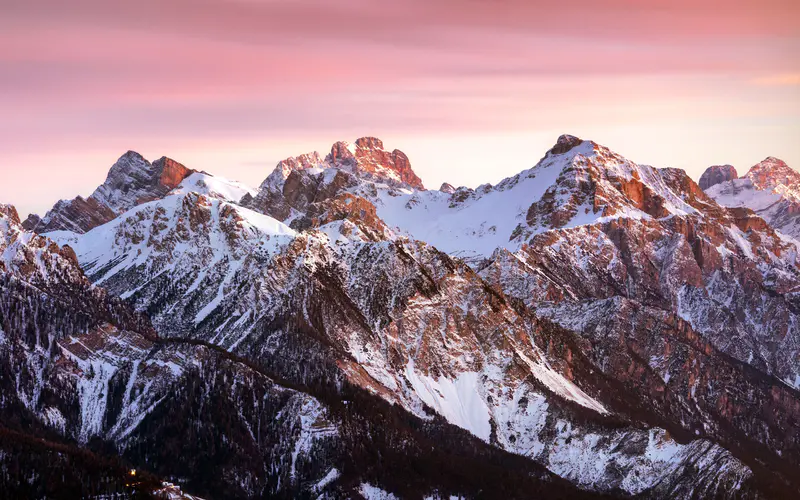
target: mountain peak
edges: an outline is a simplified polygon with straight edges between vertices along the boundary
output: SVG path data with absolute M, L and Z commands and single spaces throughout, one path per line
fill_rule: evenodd
M 13 205 L 9 204 L 4 204 L 0 203 L 0 215 L 4 216 L 4 217 L 9 219 L 16 224 L 20 224 L 20 219 L 18 213 L 16 209 Z
M 117 213 L 128 209 L 140 203 L 161 197 L 177 186 L 194 171 L 176 161 L 164 156 L 152 163 L 148 162 L 143 156 L 134 151 L 128 151 L 118 159 L 110 169 L 104 183 L 95 190 L 91 197 L 106 205 Z
M 365 149 L 376 150 L 384 150 L 383 142 L 379 139 L 374 137 L 362 137 L 357 139 L 355 143 L 357 147 Z
M 699 181 L 699 187 L 704 191 L 712 186 L 738 178 L 738 174 L 735 168 L 731 165 L 715 165 L 707 168 L 700 178 Z
M 567 134 L 563 134 L 559 136 L 556 143 L 549 151 L 552 154 L 561 154 L 565 153 L 569 151 L 583 142 L 583 140 L 575 136 Z
M 384 144 L 380 139 L 373 137 L 362 137 L 356 140 L 354 147 L 344 142 L 338 142 L 333 145 L 330 156 L 325 159 L 336 165 L 349 166 L 357 172 L 361 172 L 393 182 L 400 182 L 418 190 L 425 190 L 422 181 L 411 168 L 410 160 L 403 152 L 397 149 L 390 152 L 384 149 Z
M 752 167 L 751 166 L 750 172 L 757 171 L 776 171 L 780 172 L 786 169 L 790 168 L 784 161 L 775 157 L 769 156 L 763 160 Z
M 136 175 L 136 172 L 150 172 L 151 165 L 142 155 L 135 151 L 129 150 L 118 158 L 116 162 L 110 167 L 104 185 L 113 182 L 118 178 L 127 175 Z
M 411 167 L 410 161 L 404 153 L 397 149 L 390 151 L 385 150 L 383 142 L 379 139 L 374 137 L 361 137 L 353 144 L 344 141 L 340 141 L 333 144 L 330 154 L 325 158 L 325 162 L 332 167 L 341 168 L 393 183 L 402 183 L 414 189 L 421 190 L 425 189 L 421 179 L 417 176 Z
M 777 158 L 770 156 L 753 166 L 744 177 L 749 178 L 757 189 L 773 189 L 778 186 L 795 187 L 800 187 L 800 173 L 791 168 L 783 161 Z
M 58 230 L 66 230 L 82 233 L 109 221 L 121 213 L 141 203 L 161 198 L 180 185 L 180 183 L 195 171 L 168 157 L 162 157 L 151 163 L 136 151 L 129 150 L 118 158 L 109 170 L 105 181 L 87 198 L 77 197 L 72 200 L 60 200 L 43 218 L 33 215 L 26 219 L 24 226 L 26 229 L 42 233 Z
M 139 160 L 146 161 L 142 155 L 136 151 L 132 150 L 128 150 L 122 155 L 118 158 L 117 162 L 120 162 L 122 160 Z

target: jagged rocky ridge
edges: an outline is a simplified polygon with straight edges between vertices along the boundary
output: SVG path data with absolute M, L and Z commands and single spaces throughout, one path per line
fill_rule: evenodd
M 135 152 L 129 151 L 118 159 L 109 171 L 106 181 L 101 185 L 87 198 L 77 197 L 72 200 L 60 200 L 43 218 L 33 213 L 22 223 L 25 229 L 42 233 L 59 230 L 66 230 L 82 233 L 107 222 L 126 210 L 140 203 L 160 198 L 176 187 L 194 171 L 167 157 L 163 157 L 151 163 Z
M 443 418 L 497 448 L 530 458 L 525 467 L 543 466 L 588 491 L 649 497 L 767 497 L 795 493 L 798 450 L 797 335 L 794 302 L 796 244 L 750 212 L 726 209 L 715 202 L 681 171 L 637 165 L 592 142 L 564 135 L 535 167 L 492 186 L 424 191 L 401 152 L 386 153 L 380 141 L 364 137 L 352 145 L 337 143 L 325 159 L 315 153 L 281 161 L 256 193 L 226 189 L 217 177 L 184 184 L 164 197 L 139 205 L 85 234 L 58 232 L 50 235 L 73 247 L 91 280 L 145 312 L 163 339 L 198 342 L 218 353 L 216 346 L 293 386 L 349 387 L 374 394 L 411 419 Z M 401 495 L 404 491 L 384 475 L 376 484 Z M 158 402 L 148 416 L 168 405 Z M 330 487 L 344 487 L 337 475 Z
M 791 168 L 783 161 L 773 157 L 769 157 L 754 166 L 742 178 L 737 178 L 735 168 L 732 178 L 724 182 L 719 182 L 706 188 L 707 194 L 721 205 L 734 208 L 749 209 L 768 222 L 771 226 L 792 237 L 800 237 L 800 174 Z M 707 172 L 715 167 L 711 167 Z

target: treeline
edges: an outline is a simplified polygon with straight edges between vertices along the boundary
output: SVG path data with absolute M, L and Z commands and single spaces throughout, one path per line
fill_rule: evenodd
M 116 457 L 101 456 L 75 445 L 49 441 L 38 437 L 12 430 L 0 425 L 0 498 L 61 499 L 91 498 L 101 496 L 108 498 L 152 498 L 151 492 L 160 487 L 161 483 L 156 477 L 144 471 L 138 471 L 134 477 L 130 473 L 131 468 Z
M 324 489 L 332 495 L 348 499 L 364 481 L 375 484 L 403 498 L 421 498 L 435 493 L 441 496 L 460 495 L 472 498 L 595 498 L 601 495 L 582 491 L 529 459 L 503 451 L 486 443 L 437 416 L 430 420 L 419 419 L 403 409 L 348 383 L 327 384 L 319 382 L 307 385 L 290 382 L 253 361 L 236 356 L 216 346 L 194 339 L 170 339 L 161 341 L 164 346 L 186 345 L 203 346 L 218 359 L 186 377 L 169 402 L 161 405 L 143 421 L 136 433 L 136 442 L 124 455 L 129 461 L 146 463 L 159 475 L 175 474 L 185 477 L 184 490 L 210 498 L 299 498 L 312 496 L 312 486 L 334 466 L 341 476 Z M 294 391 L 312 396 L 326 407 L 325 424 L 336 429 L 336 436 L 315 441 L 309 456 L 300 455 L 295 465 L 295 479 L 289 476 L 293 431 L 282 425 L 275 415 L 292 410 L 290 399 Z M 238 489 L 233 478 L 236 473 L 244 486 Z M 262 377 L 247 377 L 243 374 L 252 370 Z M 237 378 L 248 385 L 244 390 L 234 382 Z M 175 463 L 175 456 L 183 457 L 180 463 Z
M 85 333 L 91 328 L 105 322 L 113 324 L 121 329 L 133 330 L 146 334 L 154 332 L 148 318 L 134 311 L 120 299 L 108 295 L 105 290 L 78 283 L 53 282 L 36 286 L 20 280 L 15 276 L 7 274 L 0 274 L 0 328 L 7 337 L 23 340 L 29 348 L 38 345 L 48 348 L 52 342 L 67 335 Z

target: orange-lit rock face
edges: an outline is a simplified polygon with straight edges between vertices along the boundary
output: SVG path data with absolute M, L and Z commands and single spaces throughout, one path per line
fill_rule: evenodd
M 69 245 L 65 245 L 58 250 L 59 255 L 71 262 L 71 263 L 77 267 L 79 264 L 77 256 L 74 250 Z
M 259 188 L 259 193 L 254 197 L 243 200 L 244 206 L 284 221 L 294 214 L 305 212 L 309 206 L 332 198 L 344 191 L 362 184 L 369 190 L 366 183 L 373 182 L 399 188 L 425 189 L 420 178 L 412 170 L 408 157 L 399 150 L 385 151 L 381 140 L 371 137 L 362 137 L 352 144 L 342 141 L 334 143 L 329 154 L 323 159 L 316 152 L 288 158 L 280 162 Z
M 392 181 L 404 183 L 415 189 L 421 190 L 425 189 L 421 179 L 413 171 L 408 157 L 401 151 L 395 150 L 390 152 L 383 149 L 383 144 L 381 140 L 373 137 L 363 137 L 356 140 L 355 145 L 349 145 L 344 142 L 338 142 L 333 145 L 328 159 L 333 165 L 347 167 Z
M 638 179 L 635 178 L 628 181 L 624 180 L 620 182 L 620 190 L 628 197 L 635 207 L 652 216 L 658 218 L 667 216 L 669 212 L 664 206 L 664 199 L 654 193 Z
M 163 158 L 163 165 L 159 179 L 159 183 L 171 190 L 177 187 L 183 180 L 194 172 L 194 170 L 190 169 L 179 163 L 169 158 Z
M 757 216 L 752 210 L 742 207 L 735 207 L 728 209 L 732 216 L 735 224 L 742 232 L 748 232 L 752 230 L 763 232 L 773 233 L 772 228 L 762 218 Z
M 43 218 L 33 215 L 26 220 L 24 228 L 41 233 L 58 230 L 66 230 L 83 233 L 111 220 L 120 214 L 137 205 L 162 198 L 176 187 L 194 171 L 169 158 L 163 157 L 151 163 L 135 152 L 129 151 L 119 158 L 109 171 L 106 180 L 87 198 L 78 197 L 69 201 L 60 200 Z
M 380 139 L 373 137 L 363 137 L 358 139 L 357 139 L 355 143 L 357 147 L 361 149 L 374 150 L 383 150 L 384 148 L 382 141 Z
M 317 227 L 334 221 L 347 220 L 355 224 L 370 241 L 379 241 L 387 239 L 389 231 L 385 224 L 377 215 L 375 206 L 365 199 L 348 193 L 345 193 L 316 206 L 312 212 L 320 213 L 312 218 L 312 224 Z
M 779 185 L 793 188 L 800 187 L 800 173 L 791 168 L 782 160 L 773 157 L 769 157 L 751 168 L 745 176 L 749 179 L 757 189 L 771 189 Z
M 19 216 L 16 208 L 12 205 L 0 204 L 0 215 L 3 215 L 8 218 L 13 222 L 19 224 L 20 222 Z
M 714 219 L 719 219 L 727 216 L 725 209 L 721 207 L 709 196 L 704 191 L 701 187 L 690 178 L 684 170 L 672 168 L 660 169 L 662 178 L 670 189 L 681 197 L 687 204 Z
M 699 185 L 700 189 L 705 190 L 717 184 L 739 178 L 735 168 L 730 165 L 716 165 L 708 168 L 702 175 L 699 181 Z

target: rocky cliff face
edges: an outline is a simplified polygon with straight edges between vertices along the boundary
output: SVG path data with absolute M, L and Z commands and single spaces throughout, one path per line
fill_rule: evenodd
M 23 405 L 40 424 L 88 445 L 94 436 L 113 444 L 126 460 L 151 467 L 159 475 L 184 478 L 200 493 L 251 496 L 383 491 L 402 496 L 494 495 L 508 497 L 609 494 L 661 498 L 766 498 L 791 496 L 800 491 L 794 464 L 800 463 L 800 341 L 795 293 L 800 282 L 796 243 L 749 209 L 720 206 L 682 171 L 634 164 L 600 144 L 565 135 L 530 169 L 492 186 L 425 191 L 402 153 L 385 151 L 377 138 L 335 144 L 326 159 L 315 153 L 281 161 L 256 192 L 214 177 L 192 174 L 169 192 L 137 205 L 88 232 L 58 232 L 52 236 L 73 250 L 44 242 L 90 291 L 118 305 L 94 309 L 127 311 L 56 333 L 30 373 Z M 23 231 L 12 221 L 14 241 L 50 241 Z M 15 264 L 13 272 L 37 276 L 42 266 Z M 196 473 L 213 464 L 226 470 L 222 477 Z M 72 396 L 41 399 L 48 390 Z M 194 457 L 179 464 L 165 457 Z
M 307 206 L 316 202 L 322 202 L 345 190 L 359 186 L 365 183 L 383 186 L 392 190 L 425 190 L 422 181 L 412 170 L 407 156 L 399 150 L 385 151 L 382 141 L 376 138 L 364 137 L 351 144 L 343 141 L 335 143 L 324 160 L 318 153 L 305 154 L 281 161 L 261 185 L 256 196 L 242 201 L 243 205 L 287 222 L 294 217 L 304 214 Z
M 425 190 L 421 180 L 412 170 L 408 157 L 402 152 L 396 149 L 390 152 L 385 150 L 381 140 L 373 137 L 361 137 L 352 145 L 345 142 L 338 142 L 333 145 L 330 153 L 326 158 L 326 162 L 335 167 L 351 169 L 361 174 L 365 174 L 394 183 L 398 182 L 418 190 Z
M 79 196 L 72 200 L 60 200 L 43 218 L 33 214 L 25 221 L 24 227 L 28 230 L 43 233 L 60 230 L 72 231 L 82 233 L 109 221 L 121 213 L 138 204 L 160 198 L 176 187 L 194 171 L 169 158 L 163 157 L 151 163 L 135 152 L 129 150 L 112 166 L 105 181 L 86 199 Z
M 720 166 L 711 166 L 703 173 L 698 182 L 700 189 L 706 190 L 715 185 L 733 180 L 739 178 L 736 169 L 731 165 L 722 165 Z

